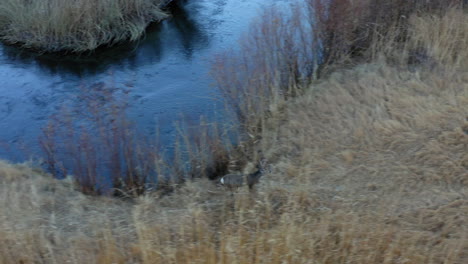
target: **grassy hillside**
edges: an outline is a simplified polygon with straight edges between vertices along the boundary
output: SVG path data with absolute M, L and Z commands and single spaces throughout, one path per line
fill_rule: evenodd
M 1 0 L 0 5 L 0 37 L 4 42 L 44 51 L 60 51 L 64 50 L 78 52 L 92 50 L 101 45 L 112 44 L 124 40 L 136 40 L 141 36 L 149 22 L 160 20 L 167 16 L 159 9 L 165 1 L 161 0 L 80 0 L 48 0 L 38 1 L 16 0 Z
M 468 263 L 468 94 L 468 13 L 454 8 L 439 14 L 417 13 L 408 18 L 404 41 L 394 42 L 396 34 L 375 38 L 359 61 L 348 57 L 346 67 L 330 65 L 322 78 L 313 82 L 287 101 L 271 100 L 268 115 L 260 118 L 263 125 L 255 145 L 269 163 L 269 170 L 253 193 L 243 188 L 231 194 L 211 181 L 203 179 L 187 182 L 167 197 L 152 192 L 133 200 L 86 196 L 77 191 L 71 180 L 58 181 L 25 165 L 0 164 L 0 263 L 327 263 Z

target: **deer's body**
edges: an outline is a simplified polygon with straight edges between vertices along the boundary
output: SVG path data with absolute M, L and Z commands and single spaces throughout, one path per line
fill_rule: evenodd
M 260 178 L 262 174 L 261 170 L 259 170 L 254 173 L 245 175 L 246 174 L 228 174 L 224 176 L 220 179 L 220 183 L 225 186 L 232 190 L 233 189 L 241 187 L 242 187 L 246 182 L 249 187 L 249 189 L 252 189 L 254 185 L 258 183 Z
M 244 175 L 242 174 L 227 174 L 220 179 L 220 183 L 230 189 L 234 189 L 243 186 L 244 182 Z

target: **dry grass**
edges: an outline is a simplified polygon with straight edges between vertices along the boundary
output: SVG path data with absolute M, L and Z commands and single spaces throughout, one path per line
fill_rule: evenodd
M 160 20 L 166 16 L 160 9 L 161 5 L 167 1 L 160 0 L 48 0 L 40 1 L 18 0 L 1 0 L 0 5 L 0 37 L 5 42 L 43 51 L 70 51 L 79 52 L 92 50 L 103 44 L 112 44 L 125 40 L 136 40 L 141 36 L 149 22 Z
M 441 14 L 452 7 L 467 4 L 462 0 L 379 0 L 361 0 L 357 1 L 349 0 L 305 0 L 308 12 L 312 14 L 315 22 L 314 29 L 321 40 L 323 47 L 322 61 L 318 74 L 323 75 L 343 65 L 360 63 L 372 59 L 375 51 L 372 47 L 376 42 L 385 40 L 385 46 L 380 47 L 377 52 L 384 52 L 385 47 L 394 48 L 398 45 L 404 45 L 407 41 L 409 18 L 416 14 Z
M 460 264 L 468 262 L 468 91 L 468 13 L 451 8 L 444 16 L 423 14 L 409 18 L 408 38 L 403 45 L 377 39 L 370 46 L 373 51 L 368 63 L 337 71 L 318 81 L 314 81 L 308 89 L 262 119 L 262 128 L 256 145 L 270 163 L 271 172 L 264 176 L 256 192 L 239 191 L 231 195 L 208 180 L 202 179 L 187 182 L 168 196 L 159 197 L 158 193 L 150 193 L 129 202 L 103 197 L 88 197 L 75 190 L 71 182 L 54 180 L 24 165 L 0 164 L 0 263 L 324 263 L 437 263 Z

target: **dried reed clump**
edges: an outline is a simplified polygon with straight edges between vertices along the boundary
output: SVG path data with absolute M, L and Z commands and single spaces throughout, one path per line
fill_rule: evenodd
M 188 181 L 165 197 L 149 193 L 129 201 L 86 196 L 75 190 L 72 184 L 35 173 L 26 166 L 0 165 L 0 263 L 326 263 L 437 263 L 460 264 L 468 262 L 467 133 L 468 77 L 465 64 L 468 58 L 466 35 L 468 31 L 467 13 L 459 8 L 438 13 L 422 12 L 409 17 L 404 40 L 395 42 L 382 40 L 393 39 L 393 31 L 374 39 L 370 46 L 369 62 L 330 73 L 302 88 L 296 97 L 285 98 L 282 105 L 265 105 L 268 117 L 259 117 L 248 132 L 258 131 L 258 121 L 261 126 L 260 135 L 253 140 L 270 164 L 271 170 L 263 179 L 256 194 L 241 190 L 230 195 L 205 178 Z M 415 52 L 424 54 L 423 59 L 415 59 Z M 280 96 L 289 89 L 277 87 Z M 437 31 L 437 36 L 418 33 Z M 267 97 L 269 104 L 279 102 Z
M 136 40 L 141 36 L 149 22 L 163 19 L 167 16 L 159 9 L 167 1 L 159 0 L 116 0 L 112 1 L 100 0 L 86 0 L 70 1 L 52 0 L 36 1 L 14 0 L 2 0 L 0 4 L 0 39 L 7 43 L 14 44 L 47 52 L 64 51 L 80 52 L 93 50 L 102 45 L 113 44 L 125 40 Z

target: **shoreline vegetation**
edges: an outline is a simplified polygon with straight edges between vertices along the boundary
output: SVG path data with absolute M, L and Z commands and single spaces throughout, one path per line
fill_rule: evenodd
M 84 186 L 72 178 L 59 180 L 27 164 L 0 163 L 0 263 L 292 263 L 435 263 L 460 264 L 468 262 L 468 96 L 468 12 L 465 1 L 347 0 L 305 0 L 292 5 L 286 16 L 276 8 L 265 10 L 261 18 L 241 40 L 239 52 L 229 51 L 215 58 L 212 73 L 243 133 L 236 146 L 226 146 L 220 133 L 181 131 L 179 160 L 161 174 L 174 173 L 170 188 L 141 192 L 129 199 L 84 194 Z M 252 192 L 243 187 L 231 194 L 214 182 L 227 171 L 252 172 L 260 158 L 268 164 L 266 173 Z M 83 167 L 84 173 L 95 167 L 93 158 L 91 164 Z M 134 160 L 131 147 L 123 150 Z
M 28 48 L 43 52 L 73 52 L 77 53 L 94 50 L 100 46 L 111 45 L 123 41 L 134 41 L 141 37 L 150 22 L 161 20 L 169 16 L 160 9 L 169 2 L 165 0 L 67 0 L 45 0 L 41 1 L 19 0 L 1 0 L 0 5 L 0 38 L 4 43 L 16 45 L 22 48 Z

